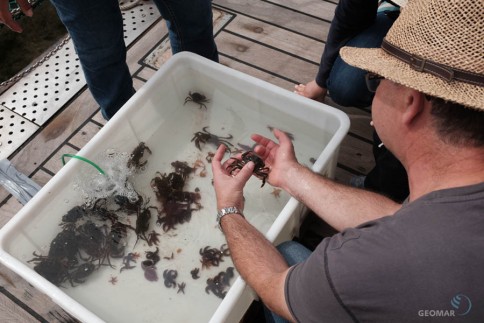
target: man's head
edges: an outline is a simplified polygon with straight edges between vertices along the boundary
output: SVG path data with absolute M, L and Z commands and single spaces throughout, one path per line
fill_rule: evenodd
M 377 92 L 373 104 L 374 113 L 383 111 L 375 111 L 376 105 L 384 106 L 393 104 L 411 89 L 415 92 L 415 98 L 425 105 L 432 108 L 433 124 L 442 140 L 451 144 L 470 145 L 476 147 L 484 147 L 484 141 L 482 127 L 484 120 L 484 63 L 482 47 L 484 36 L 484 13 L 480 1 L 468 0 L 410 0 L 386 36 L 380 48 L 369 49 L 344 47 L 339 53 L 348 64 L 370 71 L 392 82 L 384 81 Z M 379 80 L 374 78 L 369 80 L 374 86 Z M 375 119 L 375 126 L 384 127 L 379 123 Z M 383 93 L 384 87 L 389 91 L 394 93 Z M 377 127 L 377 131 L 386 131 Z

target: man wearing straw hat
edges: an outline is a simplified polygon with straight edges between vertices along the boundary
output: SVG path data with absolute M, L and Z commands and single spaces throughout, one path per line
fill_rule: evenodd
M 217 218 L 226 237 L 236 267 L 241 275 L 272 311 L 289 320 L 304 322 L 380 322 L 447 321 L 484 322 L 484 130 L 484 63 L 482 41 L 484 37 L 484 13 L 481 2 L 470 0 L 411 0 L 388 33 L 379 49 L 343 48 L 340 54 L 345 61 L 370 72 L 367 78 L 369 88 L 376 91 L 373 103 L 373 122 L 376 130 L 385 144 L 400 160 L 409 174 L 410 197 L 401 205 L 377 194 L 338 184 L 313 172 L 297 162 L 291 141 L 282 131 L 274 130 L 278 143 L 259 135 L 251 136 L 259 145 L 255 149 L 270 169 L 268 180 L 270 184 L 284 189 L 311 209 L 341 233 L 325 239 L 312 253 L 291 241 L 278 247 L 284 257 L 243 216 L 243 187 L 251 176 L 254 165 L 249 163 L 233 177 L 225 170 L 231 160 L 222 163 L 225 147 L 219 147 L 212 164 L 219 213 Z

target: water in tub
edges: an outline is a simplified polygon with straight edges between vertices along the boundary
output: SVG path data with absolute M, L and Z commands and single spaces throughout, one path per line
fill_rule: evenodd
M 210 156 L 217 148 L 212 140 L 205 141 L 194 135 L 198 132 L 214 135 L 230 143 L 231 152 L 253 146 L 250 134 L 259 133 L 274 138 L 268 127 L 276 127 L 291 133 L 299 161 L 310 166 L 310 160 L 319 156 L 329 135 L 314 127 L 295 119 L 289 114 L 275 110 L 254 99 L 248 99 L 237 92 L 220 84 L 216 87 L 209 84 L 204 88 L 191 89 L 192 92 L 202 93 L 207 97 L 206 108 L 193 101 L 183 102 L 189 91 L 172 89 L 181 95 L 162 104 L 169 107 L 157 125 L 151 131 L 142 127 L 134 130 L 134 135 L 126 140 L 105 141 L 106 149 L 91 158 L 102 167 L 118 173 L 118 178 L 127 178 L 130 186 L 123 194 L 133 194 L 133 190 L 141 195 L 146 206 L 153 206 L 161 210 L 162 206 L 151 185 L 153 178 L 174 172 L 173 162 L 180 161 L 195 169 L 186 180 L 182 191 L 199 192 L 201 209 L 194 206 L 190 220 L 168 229 L 157 224 L 156 212 L 153 208 L 146 236 L 153 230 L 158 234 L 159 243 L 150 245 L 142 238 L 138 240 L 134 230 L 128 229 L 128 238 L 124 256 L 131 252 L 140 256 L 129 264 L 135 268 L 119 270 L 124 266 L 123 259 L 110 257 L 111 268 L 106 261 L 82 282 L 73 287 L 67 279 L 60 289 L 104 320 L 110 322 L 207 322 L 222 301 L 206 282 L 234 265 L 229 256 L 223 256 L 216 266 L 202 266 L 200 250 L 208 248 L 224 249 L 225 239 L 215 222 L 216 209 L 210 161 Z M 69 209 L 84 202 L 83 195 L 93 196 L 95 169 L 82 165 L 77 179 L 73 179 L 58 195 L 53 197 L 41 213 L 46 214 L 34 219 L 25 230 L 30 232 L 17 239 L 15 248 L 24 262 L 33 258 L 32 253 L 48 255 L 50 241 L 61 231 L 60 220 Z M 288 195 L 267 183 L 261 188 L 261 180 L 253 176 L 249 181 L 244 191 L 246 200 L 244 213 L 248 221 L 262 232 L 266 233 L 289 199 Z M 152 152 L 145 151 L 142 160 L 148 161 L 138 172 L 126 171 L 127 156 L 139 143 L 143 142 Z M 146 273 L 141 264 L 149 252 L 158 250 L 160 260 Z M 128 215 L 118 211 L 118 220 L 135 227 L 137 218 L 136 214 Z M 177 271 L 175 286 L 166 287 L 164 273 L 168 276 L 170 270 Z M 191 273 L 197 267 L 199 279 L 194 279 Z M 101 192 L 93 200 L 106 196 L 106 192 Z M 234 277 L 228 281 L 232 285 L 238 275 L 236 271 Z M 112 225 L 112 221 L 106 219 L 106 226 Z M 121 181 L 115 185 L 123 186 Z

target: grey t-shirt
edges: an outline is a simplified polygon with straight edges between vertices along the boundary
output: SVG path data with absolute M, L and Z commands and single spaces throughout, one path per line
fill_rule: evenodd
M 484 322 L 484 183 L 475 185 L 432 192 L 411 203 L 406 204 L 395 214 L 348 229 L 323 241 L 306 261 L 291 268 L 286 281 L 285 291 L 287 303 L 292 314 L 300 322 Z

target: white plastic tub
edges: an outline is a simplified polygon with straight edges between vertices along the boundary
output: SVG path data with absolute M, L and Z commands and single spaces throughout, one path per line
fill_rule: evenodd
M 349 129 L 349 119 L 344 113 L 331 107 L 303 98 L 265 82 L 189 53 L 175 54 L 117 114 L 78 154 L 94 161 L 107 149 L 130 152 L 141 142 L 145 142 L 153 152 L 144 171 L 131 179 L 136 189 L 157 203 L 149 184 L 156 172 L 169 173 L 171 161 L 180 160 L 192 163 L 199 159 L 205 163 L 208 176 L 191 175 L 189 189 L 200 188 L 203 209 L 194 212 L 189 223 L 177 226 L 176 234 L 161 231 L 160 253 L 163 258 L 176 250 L 174 260 L 161 260 L 157 268 L 160 282 L 149 282 L 135 269 L 121 273 L 107 266 L 96 271 L 88 281 L 73 288 L 67 283 L 60 289 L 36 273 L 30 260 L 33 251 L 46 255 L 51 241 L 60 230 L 59 224 L 63 215 L 74 206 L 83 203 L 80 194 L 73 186 L 75 180 L 92 171 L 91 166 L 73 158 L 0 232 L 0 260 L 77 318 L 85 322 L 122 321 L 131 322 L 186 321 L 238 322 L 255 296 L 240 278 L 235 279 L 223 301 L 204 291 L 206 279 L 231 265 L 230 259 L 225 260 L 222 267 L 202 270 L 200 280 L 191 280 L 187 272 L 199 263 L 198 250 L 204 246 L 219 246 L 224 243 L 224 237 L 215 226 L 215 199 L 211 181 L 210 164 L 204 160 L 208 152 L 215 152 L 215 145 L 200 143 L 201 150 L 197 149 L 192 140 L 194 133 L 206 127 L 211 133 L 231 138 L 233 144 L 253 145 L 249 136 L 256 132 L 273 138 L 268 126 L 275 127 L 293 134 L 296 153 L 299 161 L 328 176 L 334 176 L 340 143 Z M 303 206 L 283 192 L 279 194 L 267 183 L 262 189 L 260 180 L 254 177 L 249 182 L 245 191 L 246 202 L 245 213 L 248 219 L 274 243 L 290 239 L 296 234 L 305 213 Z M 175 268 L 180 272 L 179 279 L 187 282 L 185 295 L 164 287 L 161 273 L 168 268 Z M 208 99 L 206 109 L 193 102 L 183 103 L 190 92 L 203 93 Z M 136 247 L 140 253 L 154 249 L 139 241 Z M 110 284 L 109 279 L 115 275 L 119 281 L 116 285 Z M 137 236 L 130 236 L 129 247 L 133 246 Z M 121 264 L 119 260 L 112 260 L 117 269 Z

